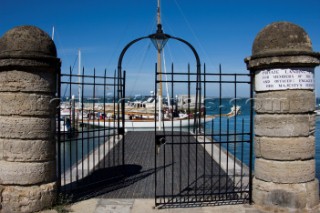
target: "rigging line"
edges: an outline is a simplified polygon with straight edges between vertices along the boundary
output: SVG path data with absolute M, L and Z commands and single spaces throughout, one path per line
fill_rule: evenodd
M 149 23 L 150 24 L 148 28 L 147 26 L 146 29 L 144 31 L 143 35 L 147 34 L 148 35 L 152 34 L 156 29 L 156 24 L 155 26 L 156 20 L 155 16 Z M 132 56 L 128 61 L 124 62 L 123 62 L 125 67 L 126 66 L 130 65 L 133 59 L 132 60 Z M 138 50 L 136 49 L 133 50 L 135 51 L 131 54 L 133 55 L 137 55 Z M 127 29 L 125 29 L 125 32 L 127 32 L 128 26 L 132 26 L 133 24 L 128 22 Z M 120 43 L 121 43 L 120 39 L 119 42 Z M 127 33 L 122 34 L 124 35 Z M 130 47 L 129 49 L 131 49 Z M 117 67 L 116 68 L 117 70 Z
M 151 43 L 149 42 L 146 49 L 145 50 L 143 54 L 142 60 L 138 69 L 138 74 L 140 74 L 141 69 L 142 71 L 142 66 L 145 62 L 147 54 L 147 51 L 150 49 Z M 153 33 L 156 29 L 156 25 L 155 24 L 157 21 L 155 17 L 150 23 L 149 27 L 148 28 L 149 30 L 146 29 L 145 31 L 148 35 Z M 128 95 L 131 96 L 132 96 L 133 91 L 134 93 L 134 88 L 135 88 L 137 83 L 137 79 L 136 77 L 132 85 L 132 90 L 129 90 L 132 92 Z M 126 64 L 130 64 L 131 63 L 131 59 L 130 61 Z M 136 55 L 135 53 L 134 55 Z
M 54 40 L 55 38 L 54 42 L 56 46 L 57 50 L 58 53 L 62 53 L 58 55 L 61 57 L 59 58 L 62 58 L 61 55 L 64 56 L 68 54 L 66 52 L 68 51 L 67 47 L 66 49 L 62 43 L 60 37 L 61 39 L 60 33 L 58 29 L 58 28 L 55 27 L 54 30 Z M 74 51 L 73 47 L 71 50 Z
M 118 50 L 120 46 L 121 41 L 123 41 L 125 36 L 126 35 L 127 35 L 128 28 L 129 24 L 130 26 L 129 21 L 126 25 L 125 29 L 123 30 L 121 34 L 123 36 L 119 36 L 118 39 L 115 50 L 113 51 L 111 56 L 108 61 L 106 66 L 108 67 L 108 63 L 109 65 L 114 58 L 115 56 L 115 54 L 119 52 Z
M 171 102 L 169 90 L 168 85 L 168 80 L 167 73 L 166 64 L 165 57 L 164 48 L 162 51 L 163 55 L 162 53 L 163 61 L 164 73 L 166 81 L 166 88 L 167 98 L 169 110 L 171 106 L 170 107 L 171 103 L 169 102 Z
M 176 59 L 178 58 L 174 56 L 171 46 L 172 45 L 168 42 L 166 45 L 166 49 L 168 49 L 169 55 L 169 57 L 171 61 L 171 63 L 174 63 L 174 58 Z M 181 67 L 182 66 L 186 65 L 182 63 L 184 62 L 180 62 L 179 60 L 179 63 L 175 63 L 175 64 L 178 68 L 176 69 L 180 69 Z M 183 46 L 183 50 L 185 51 L 181 51 L 184 53 L 187 52 L 187 48 Z M 181 56 L 180 54 L 180 58 L 188 58 L 188 57 L 185 53 L 184 56 Z M 188 62 L 187 64 L 189 64 Z
M 117 43 L 116 47 L 111 56 L 109 59 L 107 64 L 110 64 L 112 60 L 113 60 L 115 55 L 118 51 L 117 50 L 119 49 L 120 45 L 124 39 L 127 34 L 128 34 L 129 26 L 132 26 L 133 24 L 133 19 L 128 19 L 131 20 L 127 22 L 125 27 L 121 34 L 123 36 L 120 36 L 117 42 Z M 155 19 L 150 22 L 149 27 L 146 28 L 145 32 L 147 32 L 147 34 L 150 34 L 155 31 L 155 27 L 154 23 L 157 21 Z
M 148 45 L 143 54 L 143 56 L 138 69 L 138 73 L 136 74 L 140 74 L 140 73 L 142 69 L 143 64 L 144 64 L 146 59 L 147 53 L 151 46 L 151 43 L 148 43 Z M 132 89 L 129 91 L 131 91 L 129 96 L 132 96 L 133 91 L 134 93 L 134 88 L 136 87 L 137 81 L 139 76 L 136 78 L 135 79 L 132 85 Z
M 204 54 L 207 59 L 209 59 L 209 57 L 203 46 L 198 38 L 195 33 L 186 17 L 183 12 L 182 9 L 178 3 L 177 0 L 174 0 L 174 1 L 176 4 L 180 12 L 188 27 L 192 34 L 195 38 L 200 47 L 201 50 Z M 211 61 L 212 60 L 208 60 L 211 65 L 213 65 Z
M 63 45 L 60 39 L 60 37 L 61 37 L 59 32 L 54 26 L 52 34 L 52 39 L 55 39 L 54 43 L 56 44 L 57 49 L 59 49 L 58 53 L 59 52 L 63 53 L 60 55 L 67 55 L 66 52 L 66 50 Z M 71 70 L 71 74 L 73 71 L 75 66 L 78 59 L 78 55 L 77 55 Z M 65 89 L 63 97 L 65 97 L 65 96 L 67 92 L 68 86 L 66 86 Z M 68 80 L 70 80 L 71 76 L 70 76 Z M 57 48 L 60 46 L 61 46 L 61 48 Z
M 150 33 L 154 32 L 155 28 L 156 29 L 153 23 L 151 26 L 150 32 L 149 30 L 149 34 L 152 34 Z M 133 59 L 132 57 L 128 62 L 125 63 L 125 67 L 126 66 L 130 65 Z M 134 53 L 133 54 L 133 55 L 137 55 L 138 49 L 135 49 Z M 155 21 L 156 20 L 151 21 L 154 23 Z
M 72 74 L 75 66 L 78 59 L 78 55 L 77 55 L 71 70 L 71 74 Z M 67 86 L 66 85 L 63 97 L 65 97 L 67 90 L 69 87 Z M 70 75 L 68 80 L 70 81 L 71 76 Z
M 180 51 L 179 54 L 181 57 L 182 58 L 188 58 L 188 54 L 186 54 L 190 52 L 190 49 L 185 46 L 186 45 L 181 45 L 181 51 L 183 54 L 183 56 L 181 56 Z M 163 19 L 164 25 L 166 25 L 166 28 L 170 29 L 168 30 L 172 32 L 172 36 L 173 34 L 176 38 L 176 36 L 178 37 L 180 36 L 177 36 L 177 32 L 176 34 L 175 31 L 171 26 L 170 22 L 167 21 L 165 17 Z M 171 50 L 170 54 L 171 52 L 171 59 L 173 58 L 172 55 Z M 170 43 L 168 42 L 167 42 L 166 46 Z

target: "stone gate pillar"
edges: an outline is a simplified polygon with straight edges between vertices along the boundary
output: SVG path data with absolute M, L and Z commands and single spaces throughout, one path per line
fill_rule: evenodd
M 310 38 L 302 28 L 294 24 L 286 22 L 276 22 L 265 27 L 256 37 L 252 49 L 252 56 L 245 59 L 247 69 L 254 73 L 255 107 L 256 114 L 254 123 L 255 141 L 255 162 L 253 186 L 253 199 L 254 203 L 266 209 L 275 211 L 280 210 L 297 212 L 314 208 L 319 202 L 318 181 L 315 177 L 315 116 L 314 69 L 320 62 L 320 54 L 313 52 Z
M 57 75 L 60 70 L 60 61 L 57 57 L 56 48 L 54 43 L 46 33 L 38 28 L 30 26 L 23 26 L 14 28 L 3 35 L 0 39 L 0 199 L 1 203 L 0 208 L 0 213 L 15 212 L 34 212 L 51 206 L 55 200 L 56 194 L 55 146 L 54 134 L 55 130 L 55 110 L 57 106 L 57 101 L 51 101 L 55 96 Z

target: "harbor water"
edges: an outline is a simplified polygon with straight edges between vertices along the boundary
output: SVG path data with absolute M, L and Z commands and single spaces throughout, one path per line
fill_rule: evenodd
M 215 119 L 205 124 L 205 134 L 211 135 L 214 141 L 228 141 L 228 143 L 222 143 L 222 146 L 248 166 L 249 164 L 250 143 L 241 141 L 250 141 L 250 134 L 236 134 L 239 133 L 250 133 L 250 103 L 246 98 L 234 100 L 227 99 L 221 99 L 221 100 L 213 98 L 206 100 L 206 113 L 209 115 L 216 115 Z M 78 135 L 60 144 L 60 160 L 61 170 L 65 171 L 73 165 L 85 158 L 88 153 L 100 146 L 112 136 L 112 130 L 103 128 L 94 127 L 81 127 L 80 132 Z M 316 177 L 320 180 L 320 116 L 317 116 L 316 121 L 316 129 L 315 136 L 316 142 L 315 148 L 316 170 Z M 219 114 L 227 114 L 233 105 L 237 105 L 241 107 L 241 113 L 238 115 L 230 118 L 223 116 L 219 116 Z M 320 105 L 320 99 L 317 99 L 317 105 Z M 242 152 L 247 154 L 243 155 L 242 156 Z M 226 134 L 230 136 L 222 136 Z M 253 159 L 253 166 L 254 164 L 254 157 Z M 152 131 L 155 129 L 149 129 Z

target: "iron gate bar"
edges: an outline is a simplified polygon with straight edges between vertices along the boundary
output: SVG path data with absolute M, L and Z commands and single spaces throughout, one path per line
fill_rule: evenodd
M 204 63 L 204 70 L 203 72 L 204 76 L 203 75 L 204 80 L 203 82 L 206 82 L 206 66 Z M 203 87 L 204 89 L 204 98 L 208 97 L 206 95 L 206 83 L 204 83 Z M 206 111 L 208 111 L 204 109 L 204 125 L 206 124 Z M 203 181 L 205 184 L 205 180 L 206 174 L 204 169 Z M 206 161 L 204 157 L 203 159 L 203 167 L 205 167 L 206 163 Z M 204 135 L 206 135 L 206 129 L 204 126 L 203 131 Z M 204 197 L 205 189 L 203 189 L 203 192 L 202 197 Z M 202 149 L 204 150 L 204 154 L 205 156 L 206 149 Z M 206 141 L 204 137 L 204 146 Z M 201 101 L 201 97 L 200 95 L 200 99 Z M 200 123 L 200 127 L 201 129 L 201 125 Z M 200 110 L 201 112 L 201 109 Z
M 235 180 L 235 169 L 236 167 L 235 168 L 236 162 L 235 160 L 236 156 L 236 144 L 235 142 L 236 138 L 234 134 L 233 138 L 235 139 L 233 139 L 234 145 L 233 143 L 234 156 L 233 175 L 233 180 Z M 237 106 L 237 74 L 235 74 L 234 77 L 234 98 L 235 102 L 234 105 Z M 237 124 L 237 113 L 235 113 L 234 126 L 234 131 L 237 132 L 237 128 L 236 130 Z M 233 190 L 235 190 L 235 181 L 233 183 Z
M 122 98 L 123 96 L 122 105 L 122 128 L 123 132 L 121 132 L 122 137 L 123 135 L 122 141 L 123 139 L 123 143 L 124 145 L 125 143 L 125 136 L 124 138 L 125 131 L 124 133 L 125 125 L 125 104 L 124 99 L 126 96 L 125 97 L 125 92 L 126 86 L 125 88 L 126 82 L 125 83 L 126 79 L 126 71 L 123 72 L 123 77 L 122 82 L 123 80 L 123 87 L 122 85 L 123 91 L 123 93 Z M 123 144 L 122 148 L 122 164 L 124 167 L 125 163 L 125 157 L 124 159 L 125 153 L 125 148 Z M 123 172 L 125 172 L 124 170 Z
M 227 172 L 225 174 L 226 181 L 227 181 L 229 177 L 229 172 L 228 174 L 229 168 L 229 159 L 227 156 L 226 162 L 227 160 L 226 166 L 226 170 Z M 227 135 L 229 135 L 229 124 L 230 120 L 228 118 L 227 120 Z M 227 137 L 227 147 L 226 149 L 229 155 L 229 137 Z M 227 198 L 228 188 L 228 184 L 225 184 L 225 195 Z
M 59 99 L 59 107 L 56 108 L 56 113 L 58 117 L 58 131 L 56 128 L 55 132 L 56 130 L 55 134 L 58 135 L 57 140 L 56 149 L 58 153 L 57 163 L 59 164 L 57 165 L 58 171 L 58 176 L 59 178 L 57 182 L 58 193 L 56 194 L 60 194 L 61 188 L 61 176 L 62 172 L 61 163 L 61 150 L 60 146 L 61 142 L 61 138 L 59 136 L 60 131 L 61 127 L 60 119 L 61 115 L 60 107 L 61 105 L 61 69 L 59 69 L 57 77 L 57 96 Z
M 93 86 L 93 97 L 96 97 L 95 93 L 96 87 L 95 82 L 96 84 L 96 71 L 94 67 L 94 71 Z M 93 152 L 93 160 L 92 158 L 93 164 L 93 171 L 95 171 L 95 152 Z M 96 126 L 94 125 L 91 127 L 93 128 L 93 132 L 95 132 Z M 95 108 L 95 101 L 93 101 L 93 111 Z M 96 116 L 93 116 L 93 123 L 95 123 L 95 120 Z M 93 140 L 93 147 L 95 147 L 95 140 Z M 88 166 L 89 167 L 89 163 L 90 163 L 89 161 Z M 90 160 L 90 158 L 88 159 Z M 87 169 L 89 170 L 89 168 Z
M 106 105 L 105 107 L 106 99 L 106 86 L 105 86 L 103 88 L 103 97 L 104 95 L 103 101 L 104 105 L 103 103 L 103 111 L 106 112 Z M 105 148 L 106 134 L 104 134 L 104 138 L 103 142 L 104 140 L 103 147 L 103 155 L 106 156 Z M 105 130 L 106 126 L 106 116 L 107 115 L 103 116 L 103 120 L 104 124 L 103 127 Z M 104 85 L 107 85 L 106 84 L 106 70 L 105 68 L 104 75 L 104 83 L 103 81 Z M 103 169 L 105 166 L 105 159 L 103 162 Z M 100 160 L 100 157 L 99 158 Z
M 190 64 L 188 64 L 188 97 L 191 97 L 191 75 Z M 190 185 L 190 158 L 188 157 L 188 186 Z M 188 156 L 190 156 L 190 137 L 188 137 Z M 192 131 L 190 129 L 191 126 L 190 125 L 190 119 L 188 119 L 188 132 Z M 189 201 L 190 193 L 189 189 L 187 192 L 188 192 L 188 200 L 186 201 Z M 188 111 L 190 108 L 190 103 L 188 100 Z
M 172 193 L 173 195 L 174 180 L 173 182 L 174 178 L 173 180 L 174 174 L 174 164 L 172 163 L 172 172 L 171 171 L 172 186 L 171 184 Z M 173 82 L 174 78 L 174 74 L 173 76 L 174 70 L 174 66 L 172 62 L 171 67 L 171 78 Z M 172 162 L 173 162 L 174 162 L 174 157 L 173 146 L 171 146 L 171 151 L 172 155 L 171 153 Z M 171 97 L 174 98 L 174 94 L 173 92 L 174 86 L 175 85 L 171 84 Z M 171 122 L 173 128 L 173 118 L 171 121 Z M 171 139 L 173 142 L 173 136 L 172 134 Z M 162 110 L 160 107 L 159 110 Z M 172 105 L 172 109 L 174 108 Z M 161 96 L 163 95 L 161 94 L 160 94 Z M 162 130 L 165 131 L 165 129 Z M 161 73 L 161 70 L 160 71 Z M 162 82 L 161 83 L 162 85 Z M 157 95 L 157 92 L 156 93 Z M 164 123 L 164 120 L 163 121 Z
M 253 106 L 254 108 L 253 101 L 253 94 L 254 92 L 253 83 L 251 83 L 250 86 L 250 100 L 251 98 L 250 105 L 250 124 L 251 140 L 250 151 L 249 168 L 250 166 L 249 175 L 249 195 L 249 201 L 251 205 L 252 203 L 252 184 L 253 178 L 251 178 L 252 176 L 252 172 L 253 156 L 253 144 L 254 138 L 253 131 L 254 133 L 253 118 Z M 252 72 L 250 72 L 250 76 L 251 82 L 255 82 L 254 81 L 254 73 Z
M 69 87 L 69 97 L 72 98 L 71 90 L 72 86 L 71 81 L 72 83 L 72 77 L 71 75 L 72 71 L 70 67 L 70 75 L 69 82 L 70 80 L 69 84 L 70 82 Z M 72 154 L 71 145 L 69 151 L 69 156 L 71 156 L 72 156 Z M 70 172 L 70 180 L 72 183 L 72 172 Z M 70 157 L 69 160 L 70 166 L 72 163 L 72 158 Z M 64 151 L 66 148 L 66 143 L 64 143 Z M 71 107 L 70 109 L 70 116 L 71 114 Z M 71 168 L 70 169 L 71 171 Z M 72 185 L 71 186 L 72 188 Z
M 83 163 L 84 161 L 84 143 L 83 139 L 84 135 L 84 125 L 81 125 L 81 138 L 82 136 L 81 145 L 81 149 L 82 147 L 81 154 L 82 154 L 81 159 Z M 84 95 L 84 68 L 84 66 L 82 70 L 81 85 L 81 95 L 83 101 Z M 81 115 L 83 119 L 84 116 L 84 105 L 85 104 L 81 103 Z M 84 177 L 84 164 L 82 164 L 82 177 Z

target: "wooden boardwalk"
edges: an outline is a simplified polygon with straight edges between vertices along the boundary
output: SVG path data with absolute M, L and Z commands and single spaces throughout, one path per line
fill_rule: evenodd
M 167 141 L 166 145 L 161 145 L 160 152 L 156 157 L 157 163 L 157 197 L 174 196 L 191 198 L 198 195 L 207 196 L 217 193 L 225 193 L 234 189 L 234 184 L 213 158 L 207 153 L 201 144 L 196 142 L 194 136 L 180 135 L 176 133 L 166 137 Z M 86 181 L 90 181 L 94 176 L 101 180 L 101 184 L 96 185 L 92 187 L 86 192 L 82 191 L 82 197 L 123 198 L 155 198 L 155 139 L 154 132 L 140 131 L 142 132 L 127 132 L 125 136 L 125 152 L 124 156 L 125 166 L 118 166 L 121 161 L 122 155 L 122 144 L 120 141 L 105 157 L 106 162 L 100 162 L 101 165 L 108 162 L 113 159 L 117 166 L 111 166 L 105 169 L 98 170 Z M 122 175 L 124 170 L 125 178 Z

